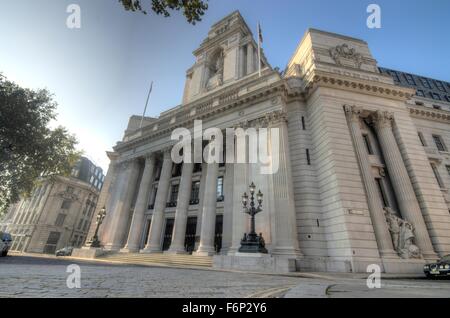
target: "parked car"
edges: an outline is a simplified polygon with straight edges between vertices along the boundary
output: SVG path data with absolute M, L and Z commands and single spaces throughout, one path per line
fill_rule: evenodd
M 424 267 L 424 272 L 427 277 L 450 277 L 450 254 L 448 255 L 444 256 L 438 261 L 439 262 L 426 264 Z
M 0 232 L 0 255 L 3 257 L 7 256 L 9 250 L 12 244 L 12 238 L 10 234 L 5 232 Z
M 58 256 L 71 256 L 73 249 L 73 247 L 68 246 L 70 247 L 65 247 L 56 251 L 55 255 Z

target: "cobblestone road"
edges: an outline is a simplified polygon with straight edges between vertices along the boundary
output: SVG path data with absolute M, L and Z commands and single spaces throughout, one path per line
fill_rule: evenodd
M 117 265 L 79 262 L 71 260 L 41 258 L 21 256 L 10 256 L 5 258 L 0 258 L 0 297 L 187 297 L 191 298 L 200 297 L 245 297 L 266 290 L 286 286 L 294 286 L 300 282 L 301 278 L 210 271 L 202 270 L 180 269 L 126 265 Z M 69 274 L 66 270 L 69 264 L 78 264 L 81 269 L 81 289 L 67 289 L 66 281 Z

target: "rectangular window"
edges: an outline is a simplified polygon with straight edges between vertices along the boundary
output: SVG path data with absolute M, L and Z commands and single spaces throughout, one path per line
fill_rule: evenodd
M 306 129 L 305 126 L 305 119 L 303 115 L 301 118 L 302 125 L 302 129 L 305 130 Z
M 428 79 L 421 77 L 420 80 L 422 85 L 427 88 L 431 89 L 432 88 L 428 80 Z
M 439 110 L 441 110 L 441 106 L 437 105 L 433 105 L 433 108 Z
M 375 178 L 375 180 L 377 184 L 379 192 L 379 194 L 383 204 L 383 207 L 388 207 L 389 205 L 388 201 L 383 184 L 381 178 Z
M 310 165 L 311 165 L 311 163 L 309 149 L 306 149 L 306 154 L 307 164 Z
M 57 217 L 55 222 L 55 226 L 62 226 L 64 223 L 66 216 L 65 214 L 59 213 Z
M 441 151 L 445 152 L 446 150 L 446 148 L 441 136 L 437 135 L 432 135 L 434 141 L 438 150 Z
M 450 175 L 450 165 L 446 165 L 446 168 L 449 175 Z
M 426 147 L 426 142 L 422 133 L 423 132 L 418 132 L 418 135 L 421 142 L 422 146 Z
M 81 219 L 80 219 L 77 229 L 80 230 L 81 230 L 83 224 L 83 220 Z
M 430 96 L 435 100 L 441 100 L 441 98 L 439 94 L 435 93 L 430 93 Z
M 71 205 L 71 201 L 69 200 L 64 200 L 62 203 L 61 208 L 64 209 L 70 209 Z
M 86 219 L 83 226 L 83 230 L 85 233 L 88 229 L 89 221 L 87 220 Z
M 434 82 L 436 87 L 441 91 L 445 92 L 446 91 L 444 87 L 442 82 L 435 80 Z
M 179 186 L 178 184 L 176 185 L 172 185 L 171 189 L 170 200 L 169 202 L 171 203 L 175 203 L 177 200 L 179 190 Z
M 399 82 L 400 82 L 400 79 L 397 72 L 395 71 L 389 71 L 389 74 L 393 77 L 394 81 Z
M 366 134 L 364 134 L 363 137 L 366 147 L 367 150 L 369 155 L 373 155 L 374 154 L 373 151 L 370 141 L 369 136 Z
M 425 92 L 423 90 L 419 89 L 416 91 L 416 95 L 418 96 L 425 97 Z
M 404 76 L 408 84 L 412 85 L 416 85 L 416 83 L 412 75 L 408 74 L 405 73 Z
M 441 179 L 436 165 L 432 163 L 431 162 L 431 166 L 434 174 L 439 186 L 441 189 L 445 188 L 444 183 L 443 185 L 442 179 Z
M 200 185 L 200 181 L 196 181 L 192 183 L 192 188 L 191 193 L 190 204 L 194 205 L 199 203 L 199 195 Z
M 224 200 L 223 183 L 223 177 L 219 177 L 217 180 L 217 200 L 218 202 L 222 202 Z

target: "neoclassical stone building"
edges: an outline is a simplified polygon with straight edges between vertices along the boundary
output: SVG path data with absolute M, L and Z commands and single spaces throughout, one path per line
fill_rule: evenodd
M 271 259 L 275 262 L 287 260 L 298 270 L 364 272 L 368 264 L 379 264 L 385 272 L 403 272 L 420 271 L 424 262 L 450 253 L 450 215 L 449 211 L 450 155 L 446 145 L 450 145 L 450 101 L 432 99 L 427 96 L 417 96 L 415 88 L 396 81 L 387 70 L 380 71 L 365 41 L 314 29 L 308 30 L 283 72 L 272 68 L 262 53 L 261 59 L 262 73 L 258 72 L 257 45 L 248 26 L 237 11 L 212 26 L 208 36 L 194 53 L 196 62 L 187 72 L 182 104 L 164 112 L 157 118 L 145 118 L 143 127 L 139 129 L 140 117 L 131 117 L 124 137 L 109 154 L 111 162 L 97 208 L 106 207 L 107 216 L 100 230 L 100 237 L 105 250 L 126 253 L 193 253 L 197 255 L 217 255 L 214 263 L 224 267 L 245 267 L 245 256 L 237 253 L 244 233 L 248 232 L 249 218 L 243 211 L 241 197 L 252 181 L 264 195 L 263 210 L 256 218 L 257 233 L 262 233 Z M 224 130 L 230 127 L 277 128 L 279 133 L 269 141 L 271 160 L 277 157 L 278 170 L 272 174 L 261 174 L 261 163 L 194 163 L 174 164 L 169 153 L 176 141 L 170 139 L 172 130 L 182 127 L 193 130 L 194 120 L 202 120 L 203 129 L 214 127 Z M 450 97 L 450 84 L 439 82 L 444 89 Z M 276 142 L 279 146 L 276 153 L 272 146 Z

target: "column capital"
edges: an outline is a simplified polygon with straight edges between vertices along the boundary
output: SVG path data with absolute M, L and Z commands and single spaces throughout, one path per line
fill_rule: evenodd
M 168 146 L 162 149 L 161 148 L 161 152 L 163 153 L 163 159 L 166 160 L 171 159 L 171 151 L 173 147 L 172 146 Z
M 375 126 L 377 129 L 386 128 L 391 128 L 392 126 L 393 117 L 394 117 L 393 113 L 387 111 L 383 111 L 377 110 L 379 111 L 374 112 L 371 116 Z
M 153 152 L 149 153 L 147 153 L 142 157 L 145 159 L 145 163 L 148 164 L 155 160 L 155 153 Z
M 359 122 L 360 117 L 362 112 L 362 108 L 352 105 L 344 105 L 344 110 L 349 121 Z

